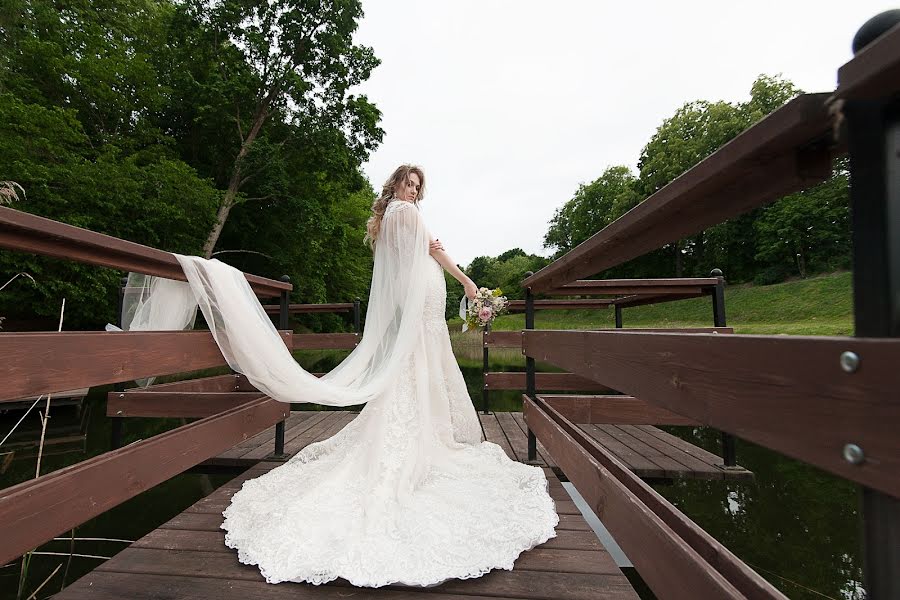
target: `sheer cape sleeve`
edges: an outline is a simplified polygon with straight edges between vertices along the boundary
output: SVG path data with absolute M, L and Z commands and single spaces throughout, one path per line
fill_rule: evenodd
M 417 206 L 406 202 L 393 200 L 386 210 L 375 246 L 373 277 L 367 307 L 364 333 L 356 348 L 333 370 L 320 378 L 306 371 L 296 362 L 241 272 L 219 260 L 175 254 L 186 276 L 194 297 L 224 357 L 231 368 L 242 374 L 259 390 L 278 401 L 343 406 L 365 403 L 378 396 L 406 365 L 406 360 L 419 341 L 426 290 L 421 283 L 430 258 L 428 250 L 429 235 Z M 149 300 L 166 305 L 166 293 L 161 293 Z M 146 329 L 154 329 L 153 323 L 146 323 Z

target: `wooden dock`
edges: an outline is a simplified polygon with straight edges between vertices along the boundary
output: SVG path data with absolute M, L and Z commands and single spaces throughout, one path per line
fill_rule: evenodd
M 379 588 L 355 588 L 342 578 L 322 586 L 287 583 L 272 585 L 265 583 L 256 566 L 239 564 L 235 551 L 225 546 L 222 513 L 242 483 L 282 464 L 278 461 L 260 460 L 273 449 L 274 430 L 270 429 L 241 443 L 219 457 L 223 460 L 256 460 L 248 470 L 131 545 L 56 595 L 59 600 L 122 598 L 136 599 L 181 598 L 292 598 L 380 597 L 402 599 L 472 600 L 481 598 L 580 599 L 596 598 L 635 599 L 639 597 L 575 505 L 551 467 L 544 467 L 560 518 L 556 538 L 519 556 L 513 571 L 496 570 L 476 579 L 449 581 L 429 589 L 398 585 Z M 286 423 L 285 451 L 292 454 L 313 441 L 328 438 L 359 414 L 347 411 L 293 412 Z M 498 440 L 512 458 L 525 451 L 522 413 L 501 413 L 481 417 L 490 440 Z
M 637 425 L 581 424 L 581 428 L 640 477 L 647 479 L 725 479 L 748 480 L 753 478 L 753 473 L 741 467 L 724 468 L 722 458 L 652 426 Z M 328 438 L 351 420 L 357 413 L 345 411 L 293 411 L 285 424 L 285 453 L 291 455 L 312 441 Z M 496 412 L 485 415 L 478 412 L 486 439 L 501 446 L 510 459 L 527 462 L 527 442 L 525 421 L 521 412 Z M 275 428 L 271 427 L 214 458 L 201 463 L 201 467 L 249 467 L 271 455 L 274 449 Z M 539 440 L 538 444 L 537 465 L 558 469 Z

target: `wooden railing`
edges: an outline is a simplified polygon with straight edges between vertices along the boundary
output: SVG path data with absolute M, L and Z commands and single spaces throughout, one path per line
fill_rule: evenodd
M 717 268 L 714 277 L 702 278 L 605 280 L 585 280 L 559 287 L 559 292 L 574 295 L 612 295 L 616 297 L 600 299 L 555 299 L 533 300 L 533 310 L 555 310 L 590 309 L 615 307 L 615 328 L 609 331 L 621 331 L 623 327 L 623 310 L 627 307 L 660 303 L 703 296 L 711 297 L 713 327 L 705 328 L 633 329 L 628 331 L 679 333 L 705 333 L 720 334 L 733 333 L 732 329 L 725 326 L 724 279 Z M 609 385 L 573 372 L 563 373 L 534 373 L 534 391 L 594 392 L 605 395 L 593 397 L 593 408 L 568 412 L 576 405 L 560 398 L 543 395 L 571 418 L 587 416 L 597 420 L 575 421 L 579 423 L 616 423 L 662 425 L 693 425 L 695 421 L 662 408 L 649 406 L 645 401 L 622 395 L 606 395 L 617 393 Z M 524 331 L 494 331 L 488 326 L 483 332 L 483 373 L 482 412 L 489 415 L 491 390 L 527 390 L 526 372 L 498 372 L 489 370 L 490 348 L 495 347 L 522 349 L 524 355 Z M 725 467 L 736 466 L 735 441 L 730 434 L 722 432 L 722 456 Z M 525 312 L 525 301 L 510 301 L 511 312 Z M 581 401 L 588 401 L 588 397 L 581 397 Z
M 772 113 L 575 249 L 524 280 L 526 321 L 521 344 L 527 358 L 524 415 L 529 430 L 528 455 L 533 460 L 538 439 L 598 515 L 659 598 L 781 598 L 781 594 L 643 482 L 574 424 L 581 418 L 590 418 L 595 407 L 583 398 L 551 402 L 536 393 L 540 381 L 533 362 L 541 359 L 597 384 L 609 386 L 642 403 L 721 430 L 817 466 L 861 485 L 865 583 L 870 599 L 900 598 L 900 438 L 896 431 L 900 419 L 900 339 L 900 135 L 900 28 L 899 24 L 868 45 L 838 71 L 839 87 L 831 94 L 803 94 Z M 849 153 L 853 232 L 855 337 L 752 336 L 646 331 L 540 331 L 534 329 L 535 294 L 567 295 L 607 284 L 578 281 L 829 178 L 833 159 Z
M 0 333 L 0 402 L 78 388 L 116 383 L 111 400 L 112 410 L 133 415 L 202 417 L 188 424 L 0 491 L 0 565 L 5 563 L 150 488 L 218 454 L 275 424 L 281 435 L 280 449 L 277 435 L 275 453 L 283 455 L 283 425 L 291 406 L 274 400 L 251 388 L 241 376 L 227 375 L 154 386 L 145 390 L 123 390 L 122 383 L 145 377 L 176 374 L 225 365 L 225 361 L 209 331 L 105 332 L 42 332 Z M 62 258 L 99 266 L 185 280 L 178 262 L 171 253 L 0 206 L 0 248 Z M 360 337 L 358 322 L 356 332 L 294 335 L 287 330 L 289 283 L 247 274 L 246 279 L 259 297 L 279 297 L 280 331 L 288 348 L 354 348 Z

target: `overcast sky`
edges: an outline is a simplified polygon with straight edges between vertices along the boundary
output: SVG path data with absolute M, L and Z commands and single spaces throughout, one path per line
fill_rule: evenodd
M 485 0 L 363 0 L 364 15 L 355 40 L 372 47 L 382 63 L 356 92 L 366 94 L 383 113 L 384 141 L 363 168 L 376 191 L 397 165 L 409 161 L 423 166 L 428 189 L 422 208 L 428 227 L 458 264 L 467 265 L 477 255 L 494 256 L 513 247 L 547 256 L 541 242 L 554 211 L 572 197 L 579 185 L 596 179 L 609 165 L 624 164 L 635 170 L 641 150 L 661 122 L 687 101 L 700 100 L 739 102 L 748 99 L 750 86 L 759 74 L 782 75 L 807 92 L 831 91 L 835 88 L 837 68 L 851 58 L 850 41 L 861 24 L 881 11 L 897 7 L 895 2 L 869 0 L 843 1 L 658 1 L 648 2 Z

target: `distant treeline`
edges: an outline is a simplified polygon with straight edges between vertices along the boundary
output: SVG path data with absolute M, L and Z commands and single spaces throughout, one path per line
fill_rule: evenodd
M 729 282 L 775 283 L 794 276 L 804 278 L 812 274 L 850 268 L 850 235 L 847 163 L 839 160 L 830 179 L 815 188 L 792 195 L 667 246 L 600 275 L 605 278 L 638 278 L 707 276 L 714 267 L 722 270 Z M 685 104 L 661 124 L 640 155 L 637 175 L 627 166 L 610 166 L 594 181 L 579 186 L 573 197 L 555 212 L 543 240 L 556 259 L 592 236 L 749 127 L 801 92 L 791 83 L 780 78 L 761 76 L 752 84 L 750 99 L 742 103 L 696 101 Z M 510 298 L 522 298 L 519 283 L 527 270 L 536 271 L 550 261 L 515 248 L 494 258 L 479 256 L 466 269 L 479 286 L 501 287 Z M 458 299 L 463 291 L 453 287 Z
M 362 14 L 359 1 L 308 4 L 302 15 L 281 11 L 279 3 L 193 0 L 98 0 L 62 3 L 45 0 L 10 0 L 0 12 L 0 181 L 15 181 L 24 189 L 14 208 L 169 251 L 214 256 L 243 270 L 274 278 L 290 274 L 298 302 L 349 301 L 368 292 L 372 254 L 362 243 L 373 193 L 360 167 L 381 140 L 380 113 L 364 96 L 351 96 L 346 90 L 366 79 L 378 61 L 369 48 L 353 44 L 351 37 Z M 55 324 L 62 298 L 66 298 L 65 329 L 94 328 L 115 319 L 119 272 L 7 251 L 0 254 L 0 285 L 20 270 L 34 275 L 35 285 L 22 276 L 0 293 L 0 312 L 8 329 L 38 317 Z

